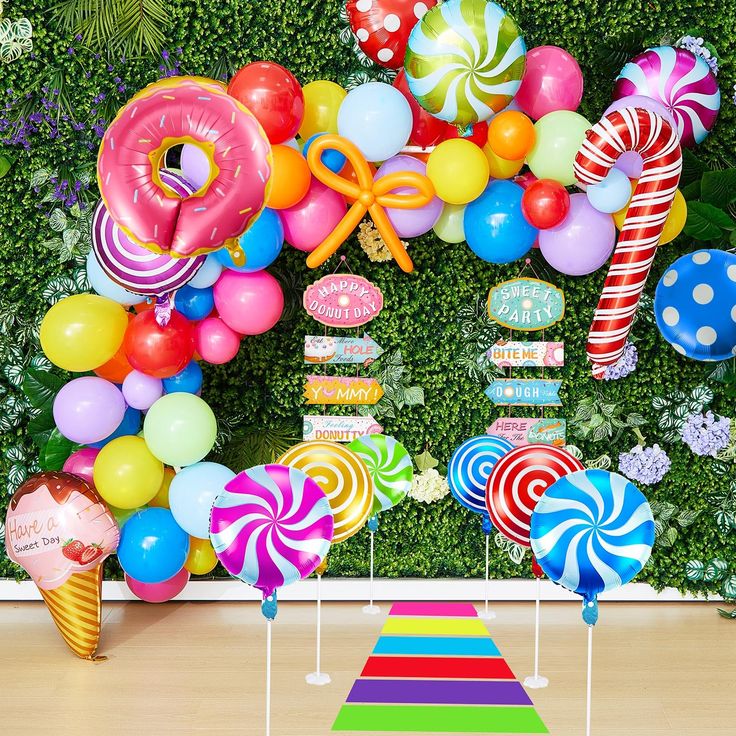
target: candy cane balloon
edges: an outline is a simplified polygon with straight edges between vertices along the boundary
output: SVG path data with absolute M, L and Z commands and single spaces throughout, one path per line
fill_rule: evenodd
M 596 184 L 604 178 L 619 156 L 627 151 L 637 151 L 643 158 L 643 171 L 634 191 L 590 330 L 586 352 L 593 365 L 593 377 L 601 379 L 607 365 L 615 364 L 622 354 L 678 185 L 682 168 L 682 155 L 677 133 L 666 120 L 651 111 L 628 107 L 607 114 L 588 132 L 574 162 L 576 178 L 584 184 Z

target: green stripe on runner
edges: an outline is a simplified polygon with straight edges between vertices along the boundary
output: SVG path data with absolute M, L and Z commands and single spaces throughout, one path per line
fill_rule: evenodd
M 473 706 L 430 706 L 346 704 L 341 709 L 333 726 L 332 731 L 369 731 L 471 733 L 533 734 L 549 732 L 533 707 Z
M 480 619 L 464 618 L 420 618 L 388 617 L 382 631 L 383 634 L 441 635 L 453 636 L 488 636 L 488 630 Z

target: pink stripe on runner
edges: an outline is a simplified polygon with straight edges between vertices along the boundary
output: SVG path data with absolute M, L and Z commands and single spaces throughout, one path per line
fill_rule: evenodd
M 398 602 L 393 605 L 388 615 L 395 616 L 460 617 L 477 617 L 477 612 L 474 606 L 469 603 L 445 603 L 423 602 Z

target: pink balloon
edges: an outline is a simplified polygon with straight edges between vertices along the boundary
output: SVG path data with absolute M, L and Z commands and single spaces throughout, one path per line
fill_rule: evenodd
M 161 379 L 146 374 L 136 370 L 132 370 L 125 378 L 122 385 L 122 389 L 123 395 L 128 406 L 141 410 L 148 410 L 163 394 L 163 385 Z
M 310 187 L 306 195 L 298 204 L 293 207 L 277 211 L 283 225 L 285 240 L 299 250 L 311 253 L 335 228 L 345 214 L 346 210 L 346 203 L 341 195 L 312 177 Z
M 412 209 L 385 208 L 385 211 L 398 236 L 402 238 L 418 237 L 430 231 L 442 214 L 443 202 L 436 195 L 428 204 L 420 208 Z M 426 163 L 414 157 L 405 155 L 397 155 L 383 163 L 374 176 L 374 182 L 388 174 L 408 171 L 418 173 L 426 176 Z M 416 190 L 410 187 L 401 187 L 391 191 L 392 193 L 403 194 L 415 193 Z
M 225 270 L 214 286 L 214 302 L 220 317 L 225 324 L 237 333 L 244 335 L 254 335 L 266 332 L 276 325 L 283 311 L 284 298 L 280 283 L 266 271 L 247 273 Z
M 561 110 L 575 111 L 579 107 L 583 92 L 583 76 L 576 59 L 563 49 L 556 46 L 542 46 L 529 50 L 526 56 L 526 68 L 519 88 L 514 99 L 520 110 L 536 120 L 551 112 Z
M 63 471 L 73 474 L 82 478 L 89 483 L 93 485 L 93 468 L 95 460 L 100 451 L 98 448 L 86 447 L 72 453 L 63 464 Z
M 546 261 L 559 272 L 567 275 L 580 276 L 592 273 L 605 264 L 612 252 L 616 241 L 616 230 L 612 216 L 594 209 L 589 202 L 586 194 L 578 193 L 570 196 L 570 210 L 564 221 L 557 227 L 539 231 L 539 243 L 541 252 Z
M 178 573 L 171 578 L 159 583 L 143 583 L 130 577 L 129 575 L 125 574 L 125 581 L 129 588 L 137 597 L 146 602 L 153 603 L 161 603 L 169 601 L 184 590 L 190 578 L 190 573 L 183 567 Z
M 213 364 L 225 364 L 234 358 L 240 348 L 240 336 L 218 317 L 208 317 L 197 324 L 195 331 L 195 349 L 204 361 Z

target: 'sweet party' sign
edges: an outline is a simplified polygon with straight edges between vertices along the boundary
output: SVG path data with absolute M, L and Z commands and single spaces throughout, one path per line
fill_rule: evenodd
M 533 331 L 547 328 L 564 318 L 565 302 L 564 292 L 552 284 L 541 280 L 529 278 L 517 278 L 499 284 L 490 291 L 488 302 L 489 316 L 500 324 L 511 329 L 523 331 Z

